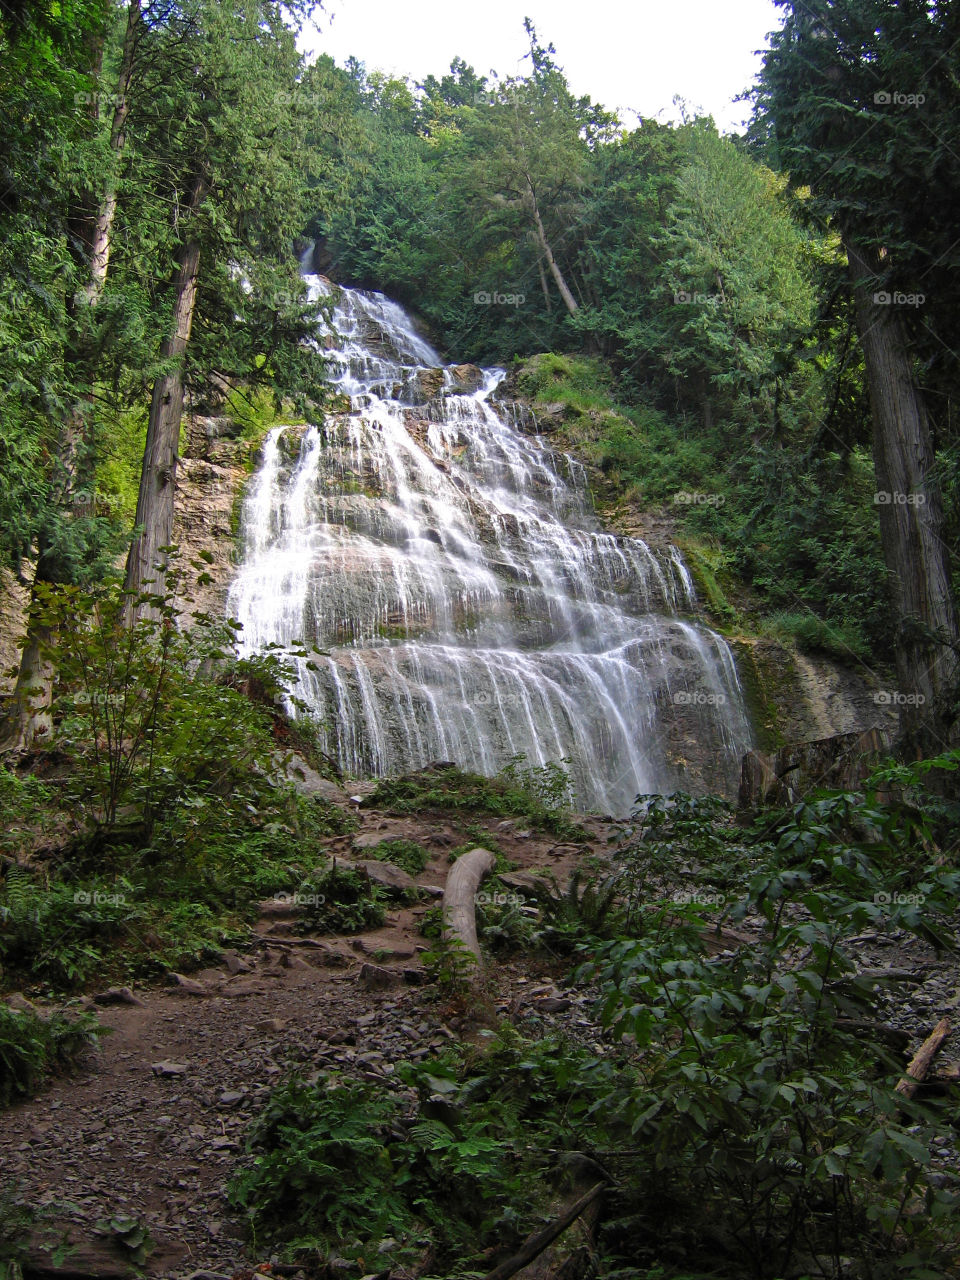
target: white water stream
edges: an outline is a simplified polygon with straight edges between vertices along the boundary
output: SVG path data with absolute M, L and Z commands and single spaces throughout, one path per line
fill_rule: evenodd
M 694 585 L 678 551 L 603 532 L 593 512 L 582 466 L 519 429 L 520 414 L 494 394 L 505 373 L 459 365 L 445 369 L 399 306 L 378 294 L 335 290 L 334 335 L 321 333 L 353 411 L 331 417 L 323 428 L 279 427 L 268 435 L 243 511 L 244 558 L 229 595 L 228 609 L 243 625 L 243 651 L 304 641 L 320 650 L 309 662 L 299 658 L 297 694 L 319 719 L 327 750 L 350 775 L 394 775 L 442 759 L 489 774 L 519 752 L 533 765 L 568 758 L 581 806 L 624 815 L 639 792 L 733 788 L 751 736 L 731 651 L 721 637 L 698 621 Z M 314 298 L 331 291 L 319 277 L 307 277 Z

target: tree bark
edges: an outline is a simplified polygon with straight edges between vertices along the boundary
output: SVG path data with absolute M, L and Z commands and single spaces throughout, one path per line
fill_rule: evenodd
M 448 875 L 443 904 L 444 927 L 447 933 L 459 939 L 474 955 L 479 965 L 482 961 L 476 926 L 476 895 L 480 882 L 495 866 L 495 857 L 490 851 L 478 847 L 467 852 L 457 859 Z
M 141 0 L 130 0 L 111 126 L 110 150 L 112 167 L 106 183 L 91 235 L 89 277 L 82 291 L 84 299 L 89 305 L 97 305 L 106 281 L 111 245 L 112 229 L 117 206 L 117 190 L 119 174 L 119 161 L 126 142 L 126 122 L 129 111 L 129 98 L 134 66 L 134 61 L 141 20 Z
M 941 1046 L 951 1033 L 951 1024 L 947 1018 L 943 1018 L 936 1025 L 908 1066 L 905 1075 L 897 1084 L 895 1092 L 908 1098 L 913 1097 L 919 1084 L 926 1078 L 933 1060 Z
M 543 266 L 543 260 L 541 256 L 538 256 L 537 263 L 540 282 L 544 298 L 546 310 L 548 315 L 552 315 L 552 306 L 547 279 Z
M 578 304 L 567 284 L 554 257 L 546 235 L 534 189 L 528 177 L 527 180 L 527 205 L 534 223 L 537 240 L 569 314 L 574 315 L 578 310 Z
M 935 459 L 928 417 L 921 391 L 914 382 L 906 336 L 896 306 L 875 300 L 881 269 L 879 255 L 847 235 L 844 240 L 852 277 L 858 330 L 862 346 L 873 422 L 873 450 L 882 546 L 891 581 L 896 623 L 897 691 L 901 745 L 908 754 L 919 757 L 939 752 L 956 742 L 957 726 L 951 708 L 960 670 L 956 606 L 951 593 L 949 553 L 944 542 L 942 501 L 934 471 Z
M 184 387 L 183 360 L 189 341 L 196 301 L 200 253 L 200 242 L 192 237 L 179 249 L 174 283 L 175 299 L 171 329 L 161 348 L 161 359 L 171 363 L 171 368 L 157 378 L 154 384 L 135 520 L 138 531 L 128 554 L 124 590 L 129 593 L 126 615 L 129 625 L 141 618 L 158 616 L 148 601 L 137 601 L 142 593 L 159 594 L 164 590 L 167 564 L 162 547 L 169 545 L 172 537 L 179 436 L 183 409 Z M 207 191 L 207 182 L 201 178 L 194 186 L 188 208 L 195 210 Z
M 49 655 L 54 638 L 48 627 L 37 622 L 37 583 L 53 583 L 58 576 L 45 564 L 47 547 L 40 543 L 27 615 L 27 628 L 13 700 L 13 718 L 5 734 L 4 749 L 23 750 L 52 733 L 51 704 L 56 673 Z M 87 247 L 88 278 L 73 301 L 95 307 L 100 300 L 107 276 L 113 223 L 116 211 L 119 163 L 126 139 L 125 131 L 137 38 L 141 19 L 141 0 L 130 0 L 111 126 L 110 169 L 90 232 L 85 227 L 76 239 Z M 64 501 L 68 500 L 75 485 L 77 445 L 86 430 L 85 419 L 86 400 L 74 404 L 65 415 L 57 455 L 66 476 Z M 103 55 L 103 32 L 97 32 L 90 49 L 91 73 L 99 84 Z M 78 366 L 88 358 L 80 343 L 72 356 Z M 91 115 L 99 119 L 99 98 L 93 101 Z

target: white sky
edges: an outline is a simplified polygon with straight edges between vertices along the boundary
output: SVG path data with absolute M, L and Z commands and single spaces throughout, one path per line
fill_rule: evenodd
M 572 90 L 619 112 L 627 128 L 636 126 L 635 112 L 665 120 L 677 118 L 674 96 L 713 115 L 721 130 L 736 129 L 748 113 L 748 104 L 733 104 L 733 98 L 749 85 L 761 62 L 754 52 L 766 46 L 766 34 L 778 25 L 779 12 L 769 0 L 471 0 L 324 0 L 324 12 L 316 17 L 319 30 L 306 33 L 302 45 L 312 53 L 328 52 L 340 66 L 352 54 L 368 66 L 419 81 L 429 74 L 444 75 L 456 55 L 485 75 L 493 68 L 503 77 L 525 70 L 520 61 L 527 48 L 522 19 L 531 16 L 542 44 L 553 43 Z

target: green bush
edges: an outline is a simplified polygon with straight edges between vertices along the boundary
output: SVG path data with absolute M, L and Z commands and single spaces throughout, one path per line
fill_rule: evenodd
M 391 1267 L 422 1274 L 451 1276 L 464 1271 L 485 1274 L 493 1260 L 505 1257 L 550 1215 L 550 1192 L 539 1183 L 543 1160 L 536 1147 L 552 1148 L 551 1167 L 564 1151 L 580 1151 L 587 1140 L 586 1114 L 598 1095 L 586 1069 L 590 1055 L 563 1039 L 527 1040 L 506 1027 L 482 1047 L 453 1048 L 425 1063 L 399 1062 L 393 1079 L 378 1086 L 350 1083 L 326 1074 L 310 1086 L 296 1079 L 277 1088 L 248 1133 L 248 1165 L 236 1175 L 229 1191 L 231 1202 L 245 1212 L 257 1247 L 276 1243 L 289 1259 L 348 1257 L 366 1274 L 380 1244 L 389 1238 Z M 591 1123 L 594 1135 L 604 1141 L 609 1130 Z
M 522 755 L 512 757 L 501 773 L 491 777 L 461 771 L 455 765 L 436 766 L 398 778 L 382 780 L 363 802 L 363 807 L 384 809 L 394 814 L 413 814 L 432 810 L 480 812 L 512 817 L 520 817 L 563 838 L 574 838 L 583 832 L 567 813 L 571 782 L 562 763 L 551 762 L 544 766 L 527 766 Z
M 384 892 L 361 870 L 334 863 L 303 882 L 297 892 L 304 922 L 307 927 L 321 933 L 350 934 L 381 926 L 385 919 Z
M 860 626 L 856 620 L 845 620 L 828 623 L 810 612 L 800 613 L 778 612 L 770 617 L 764 624 L 764 631 L 778 637 L 793 640 L 802 652 L 826 654 L 842 662 L 869 656 L 869 649 Z
M 581 975 L 600 983 L 605 1024 L 636 1047 L 640 1069 L 619 1079 L 603 1104 L 630 1123 L 637 1149 L 633 1241 L 649 1241 L 651 1261 L 661 1258 L 654 1241 L 683 1236 L 688 1259 L 715 1257 L 717 1275 L 773 1278 L 795 1271 L 804 1257 L 817 1256 L 826 1275 L 872 1278 L 945 1274 L 959 1242 L 960 1180 L 930 1178 L 930 1140 L 948 1133 L 949 1113 L 940 1106 L 902 1099 L 893 1089 L 904 1067 L 862 1026 L 877 1022 L 873 984 L 854 975 L 853 940 L 867 928 L 901 928 L 953 947 L 960 874 L 931 858 L 934 837 L 959 830 L 956 810 L 924 790 L 924 766 L 884 770 L 861 795 L 830 792 L 776 815 L 738 839 L 750 857 L 741 857 L 725 894 L 676 892 L 676 886 L 722 865 L 724 847 L 736 849 L 738 836 L 711 823 L 708 808 L 687 798 L 647 798 L 638 813 L 629 860 L 656 860 L 635 892 L 628 937 L 607 944 Z M 720 913 L 737 920 L 749 912 L 764 921 L 757 943 L 710 956 L 705 938 L 711 916 Z M 878 805 L 875 790 L 889 787 L 892 771 L 902 799 Z M 956 771 L 960 754 L 943 756 L 938 767 Z
M 91 1014 L 80 1014 L 71 1018 L 59 1012 L 45 1018 L 28 1010 L 16 1010 L 0 1005 L 0 1107 L 36 1093 L 49 1076 L 73 1065 L 84 1052 L 98 1043 L 99 1037 L 107 1032 Z
M 321 860 L 320 841 L 353 828 L 357 822 L 328 801 L 299 797 L 285 776 L 286 755 L 280 745 L 293 738 L 279 705 L 290 671 L 271 654 L 238 661 L 233 655 L 234 627 L 198 614 L 187 630 L 177 629 L 172 594 L 154 599 L 159 618 L 125 627 L 122 597 L 113 585 L 97 589 L 45 588 L 40 612 L 59 637 L 52 654 L 58 673 L 51 779 L 45 783 L 0 769 L 0 797 L 10 818 L 0 842 L 18 861 L 0 883 L 0 908 L 6 917 L 0 936 L 0 962 L 7 978 L 65 989 L 81 987 L 95 976 L 144 977 L 213 959 L 241 921 L 255 918 L 257 901 L 310 875 Z M 40 871 L 31 868 L 30 853 L 45 843 L 55 847 Z
M 415 841 L 402 838 L 386 839 L 373 847 L 364 851 L 368 857 L 390 863 L 402 869 L 412 876 L 420 874 L 425 868 L 431 857 L 429 851 Z

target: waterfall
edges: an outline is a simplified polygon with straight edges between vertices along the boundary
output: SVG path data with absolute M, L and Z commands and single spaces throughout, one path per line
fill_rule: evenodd
M 295 695 L 315 716 L 326 750 L 348 775 L 390 775 L 442 760 L 490 774 L 521 752 L 531 765 L 567 760 L 581 807 L 625 815 L 638 792 L 732 790 L 751 737 L 732 654 L 722 637 L 698 621 L 694 584 L 678 550 L 604 532 L 595 516 L 581 464 L 547 447 L 531 428 L 529 412 L 497 396 L 505 371 L 460 365 L 446 368 L 400 306 L 379 294 L 335 288 L 317 276 L 307 276 L 312 299 L 329 298 L 333 327 L 318 321 L 318 349 L 329 361 L 344 406 L 320 427 L 277 426 L 268 435 L 242 511 L 243 559 L 229 592 L 228 611 L 242 623 L 241 648 L 246 653 L 301 643 L 317 651 L 297 658 Z

